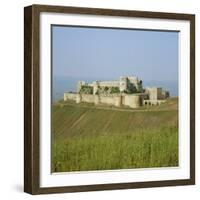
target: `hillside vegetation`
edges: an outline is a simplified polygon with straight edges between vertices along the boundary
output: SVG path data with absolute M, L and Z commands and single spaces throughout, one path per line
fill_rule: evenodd
M 86 104 L 75 104 L 72 102 L 61 102 L 57 103 L 52 106 L 52 123 L 53 143 L 52 147 L 53 157 L 52 169 L 54 172 L 100 170 L 130 168 L 164 167 L 169 166 L 178 166 L 178 121 L 177 98 L 167 100 L 169 101 L 159 106 L 145 107 L 136 110 L 124 108 L 119 109 L 111 107 L 97 106 Z

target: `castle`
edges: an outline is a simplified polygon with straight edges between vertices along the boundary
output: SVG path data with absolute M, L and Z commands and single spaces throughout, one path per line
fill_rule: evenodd
M 169 92 L 164 90 L 160 87 L 151 87 L 143 88 L 142 84 L 142 80 L 139 80 L 138 77 L 130 76 L 125 77 L 120 77 L 118 81 L 95 81 L 91 83 L 87 83 L 84 81 L 79 81 L 77 85 L 77 93 L 68 92 L 64 94 L 64 101 L 71 100 L 76 101 L 76 103 L 86 102 L 90 103 L 94 103 L 95 105 L 102 104 L 112 105 L 117 107 L 126 106 L 133 108 L 137 108 L 144 105 L 159 105 L 164 102 L 169 96 Z

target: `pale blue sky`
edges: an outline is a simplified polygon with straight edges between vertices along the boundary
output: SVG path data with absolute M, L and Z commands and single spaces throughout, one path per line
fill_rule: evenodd
M 110 79 L 118 79 L 119 76 L 128 75 L 137 76 L 144 81 L 178 81 L 178 32 L 153 31 L 135 30 L 111 29 L 95 28 L 77 27 L 53 26 L 53 47 L 52 51 L 53 55 L 53 77 L 65 77 L 87 79 L 89 78 L 101 80 Z

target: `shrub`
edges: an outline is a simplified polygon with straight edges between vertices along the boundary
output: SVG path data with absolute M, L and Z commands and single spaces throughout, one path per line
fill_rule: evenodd
M 92 86 L 84 85 L 82 87 L 81 85 L 80 93 L 87 94 L 93 94 L 93 87 Z
M 104 89 L 106 91 L 110 90 L 108 89 L 110 88 L 106 86 Z
M 110 93 L 112 94 L 116 93 L 120 93 L 119 87 L 111 87 L 111 89 Z

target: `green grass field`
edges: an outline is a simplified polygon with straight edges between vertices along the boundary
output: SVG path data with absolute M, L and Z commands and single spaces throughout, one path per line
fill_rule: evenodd
M 125 108 L 117 109 L 113 107 L 109 107 L 101 106 L 97 107 L 89 104 L 76 104 L 72 102 L 63 102 L 55 103 L 52 107 L 52 130 L 53 134 L 52 155 L 52 172 L 78 171 L 99 170 L 120 169 L 157 167 L 178 166 L 178 121 L 177 98 L 167 100 L 167 102 L 159 106 L 145 107 L 138 109 L 129 109 Z

